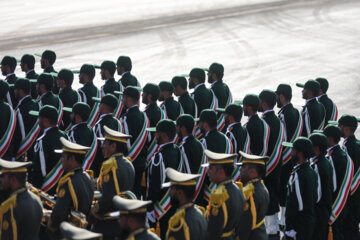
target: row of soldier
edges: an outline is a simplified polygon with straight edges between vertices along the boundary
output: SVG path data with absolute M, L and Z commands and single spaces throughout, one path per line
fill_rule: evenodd
M 208 157 L 204 153 L 204 149 L 219 153 L 229 154 L 241 151 L 261 156 L 270 156 L 266 163 L 266 173 L 262 176 L 269 195 L 269 204 L 265 204 L 265 221 L 258 221 L 265 226 L 270 239 L 277 239 L 282 225 L 288 237 L 294 237 L 294 231 L 299 239 L 309 239 L 301 234 L 310 234 L 311 226 L 285 226 L 285 207 L 288 203 L 286 186 L 291 175 L 296 174 L 295 162 L 297 158 L 291 158 L 291 147 L 282 145 L 282 141 L 294 142 L 300 135 L 309 136 L 314 131 L 323 129 L 327 122 L 337 120 L 337 106 L 327 97 L 328 81 L 321 78 L 298 85 L 303 88 L 303 97 L 307 102 L 300 114 L 291 104 L 291 87 L 286 84 L 279 85 L 276 92 L 265 90 L 258 95 L 247 95 L 242 101 L 243 109 L 238 102 L 233 105 L 229 88 L 222 80 L 225 71 L 221 64 L 213 63 L 208 70 L 208 82 L 212 84 L 211 89 L 205 87 L 205 71 L 201 69 L 193 69 L 189 75 L 189 85 L 185 76 L 174 77 L 172 82 L 161 82 L 159 86 L 149 83 L 141 89 L 137 80 L 130 72 L 132 67 L 130 57 L 119 57 L 117 64 L 105 60 L 100 67 L 102 79 L 106 81 L 101 90 L 97 89 L 92 82 L 95 75 L 95 65 L 84 64 L 79 72 L 79 78 L 84 87 L 77 92 L 71 89 L 73 78 L 73 72 L 64 68 L 59 73 L 42 74 L 35 80 L 17 78 L 9 85 L 1 81 L 1 98 L 7 100 L 9 104 L 16 104 L 15 112 L 3 110 L 4 121 L 2 158 L 21 161 L 24 157 L 35 164 L 29 174 L 29 181 L 42 190 L 51 194 L 58 193 L 55 189 L 64 169 L 60 161 L 60 155 L 53 150 L 62 147 L 60 137 L 68 138 L 72 142 L 89 147 L 81 164 L 84 169 L 92 169 L 96 178 L 101 182 L 109 181 L 105 177 L 113 165 L 107 161 L 115 152 L 128 156 L 134 169 L 134 179 L 119 169 L 117 175 L 125 177 L 113 185 L 118 187 L 113 194 L 117 195 L 131 189 L 137 197 L 152 200 L 153 205 L 148 207 L 147 218 L 150 223 L 160 222 L 161 236 L 165 238 L 168 221 L 175 211 L 168 200 L 170 192 L 160 186 L 167 180 L 165 169 L 169 167 L 187 173 L 200 174 L 196 184 L 194 202 L 201 206 L 206 206 L 215 187 L 206 175 Z M 334 238 L 339 240 L 345 231 L 343 227 L 343 221 L 351 221 L 345 226 L 352 226 L 355 235 L 358 231 L 358 207 L 353 203 L 346 204 L 350 190 L 343 187 L 350 181 L 351 185 L 350 202 L 354 202 L 359 179 L 357 180 L 358 156 L 348 151 L 354 165 L 354 176 L 350 177 L 340 171 L 347 168 L 341 166 L 337 167 L 335 158 L 329 158 L 333 171 L 333 188 L 334 194 L 327 203 L 328 220 L 333 227 Z M 111 129 L 133 136 L 121 138 L 126 147 L 113 146 L 115 151 L 106 154 L 106 136 L 117 135 Z M 16 59 L 6 56 L 2 62 L 2 72 L 10 79 L 16 65 Z M 55 53 L 46 50 L 41 57 L 42 67 L 51 71 Z M 34 65 L 34 56 L 24 55 L 20 65 L 29 73 Z M 103 232 L 105 236 L 112 237 L 120 233 L 110 233 L 119 229 L 106 222 Z M 322 230 L 313 232 L 324 236 L 328 234 L 328 221 L 323 213 L 322 218 Z M 236 181 L 240 180 L 240 165 L 230 172 L 232 179 Z M 342 125 L 351 129 L 346 137 L 353 136 L 357 125 L 352 124 Z M 147 105 L 144 112 L 139 111 L 140 90 L 142 94 L 142 102 Z M 244 128 L 240 123 L 243 111 L 249 118 Z M 39 95 L 38 104 L 32 100 L 34 85 Z M 209 238 L 213 237 L 217 240 L 223 233 L 234 234 L 224 231 L 220 234 L 210 234 Z M 113 77 L 116 70 L 122 77 L 117 83 Z M 276 104 L 281 109 L 277 118 L 273 109 Z M 331 186 L 321 181 L 317 194 L 323 190 L 323 186 Z M 195 90 L 191 98 L 187 91 L 187 85 Z M 340 139 L 336 136 L 326 136 L 333 139 L 336 145 Z M 157 100 L 164 101 L 160 108 L 156 105 Z M 324 146 L 320 146 L 320 155 L 324 155 Z M 173 93 L 180 98 L 178 102 L 173 99 Z M 282 209 L 280 223 L 278 217 L 280 209 L 279 205 Z M 55 77 L 60 90 L 54 87 Z M 264 112 L 260 119 L 256 111 Z M 301 199 L 301 192 L 293 201 Z M 59 130 L 56 126 L 60 126 L 67 134 Z M 314 214 L 306 216 L 307 222 Z M 351 214 L 343 213 L 349 208 Z M 174 121 L 168 121 L 159 121 L 167 118 Z M 304 158 L 309 158 L 310 154 L 304 154 Z M 209 227 L 210 231 L 216 229 L 214 226 Z M 235 161 L 242 159 L 237 155 Z M 40 130 L 43 136 L 38 137 Z M 18 124 L 10 124 L 12 120 Z M 59 91 L 59 98 L 55 93 Z M 104 204 L 109 207 L 113 204 Z M 109 128 L 107 133 L 105 126 Z

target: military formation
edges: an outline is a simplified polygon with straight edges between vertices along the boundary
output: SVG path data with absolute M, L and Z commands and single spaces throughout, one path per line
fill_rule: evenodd
M 265 89 L 258 94 L 249 94 L 240 100 L 234 100 L 229 87 L 224 81 L 224 66 L 215 62 L 207 68 L 193 68 L 190 72 L 156 84 L 148 83 L 142 87 L 132 72 L 132 60 L 127 56 L 120 56 L 116 62 L 106 60 L 99 65 L 83 64 L 80 70 L 61 69 L 58 73 L 54 68 L 57 54 L 49 49 L 40 54 L 24 54 L 20 60 L 6 55 L 1 62 L 1 71 L 5 79 L 0 81 L 0 239 L 165 239 L 169 240 L 208 239 L 240 240 L 287 239 L 307 240 L 344 239 L 359 239 L 360 205 L 360 143 L 355 136 L 359 118 L 346 114 L 338 118 L 338 109 L 327 94 L 329 83 L 324 77 L 297 84 L 306 103 L 300 111 L 292 106 L 292 86 L 281 83 L 275 91 Z M 93 84 L 98 68 L 104 84 L 99 88 Z M 34 71 L 36 56 L 39 57 L 43 73 L 39 74 Z M 18 62 L 26 77 L 19 77 L 14 74 Z M 76 73 L 82 87 L 77 90 L 72 88 Z M 245 125 L 240 124 L 243 116 L 248 117 Z M 144 111 L 140 110 L 140 102 L 145 105 Z M 276 115 L 274 109 L 276 105 L 280 109 Z M 115 81 L 116 73 L 121 77 Z

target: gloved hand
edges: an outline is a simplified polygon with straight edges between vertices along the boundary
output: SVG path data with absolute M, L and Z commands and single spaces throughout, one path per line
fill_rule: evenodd
M 155 210 L 148 212 L 146 214 L 148 221 L 152 222 L 150 223 L 155 223 L 156 221 L 156 219 L 154 211 Z

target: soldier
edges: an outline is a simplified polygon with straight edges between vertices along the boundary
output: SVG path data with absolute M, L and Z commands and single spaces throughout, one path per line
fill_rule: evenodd
M 292 161 L 295 161 L 295 166 L 289 180 L 286 207 L 286 214 L 285 239 L 295 239 L 302 240 L 311 239 L 313 235 L 315 220 L 315 215 L 314 210 L 317 199 L 317 176 L 314 170 L 310 166 L 308 159 L 310 158 L 313 149 L 311 141 L 307 138 L 303 137 L 299 137 L 293 143 L 283 142 L 284 145 L 288 147 L 292 147 Z
M 50 236 L 57 236 L 60 234 L 59 229 L 61 222 L 66 221 L 71 211 L 79 212 L 88 215 L 92 203 L 94 192 L 94 187 L 93 182 L 89 175 L 83 170 L 82 166 L 86 153 L 91 149 L 89 148 L 69 141 L 62 137 L 60 139 L 63 148 L 55 150 L 56 153 L 61 153 L 61 160 L 62 166 L 66 174 L 58 181 L 56 192 L 57 198 L 49 220 L 47 225 Z
M 317 174 L 318 183 L 317 194 L 317 201 L 315 207 L 315 223 L 316 229 L 313 233 L 312 239 L 317 240 L 326 240 L 328 236 L 327 237 L 328 227 L 328 221 L 330 217 L 331 209 L 332 205 L 333 179 L 333 170 L 329 160 L 325 157 L 326 153 L 327 145 L 327 140 L 326 136 L 320 133 L 312 133 L 309 138 L 313 145 L 313 157 L 310 158 L 310 165 L 314 170 Z
M 41 108 L 39 112 L 33 111 L 28 112 L 30 115 L 39 116 L 39 126 L 43 133 L 36 141 L 34 148 L 35 155 L 34 159 L 34 163 L 32 171 L 32 182 L 34 186 L 51 195 L 55 194 L 55 186 L 61 176 L 62 168 L 60 159 L 62 155 L 53 151 L 62 147 L 62 143 L 60 141 L 61 137 L 67 138 L 64 132 L 60 131 L 56 124 L 58 116 L 56 109 L 52 106 L 46 105 Z
M 136 87 L 128 86 L 124 91 L 122 100 L 127 109 L 126 108 L 126 112 L 121 121 L 122 121 L 124 128 L 124 133 L 133 136 L 128 141 L 127 147 L 128 145 L 129 152 L 127 156 L 131 158 L 133 164 L 135 169 L 135 179 L 134 192 L 139 199 L 141 195 L 141 183 L 144 175 L 146 158 L 147 149 L 148 148 L 144 147 L 146 142 L 148 132 L 145 130 L 148 126 L 148 120 L 146 114 L 139 110 L 138 102 L 140 97 L 140 94 Z
M 60 98 L 62 102 L 64 107 L 68 108 L 72 108 L 75 103 L 81 101 L 80 96 L 77 92 L 77 91 L 73 90 L 71 86 L 73 82 L 73 78 L 74 78 L 73 72 L 68 69 L 61 69 L 58 75 L 57 81 L 57 85 L 60 89 L 59 94 L 59 98 Z M 66 111 L 65 111 L 63 115 L 63 120 L 61 128 L 63 130 L 67 130 L 70 126 L 71 122 L 70 113 Z
M 358 119 L 351 115 L 344 114 L 339 120 L 338 123 L 341 130 L 341 134 L 344 139 L 342 149 L 349 155 L 353 162 L 354 166 L 354 175 L 351 187 L 350 205 L 350 213 L 345 226 L 351 226 L 352 229 L 347 228 L 346 232 L 352 232 L 353 239 L 360 239 L 359 232 L 360 210 L 360 190 L 357 189 L 360 184 L 360 141 L 356 138 L 354 134 L 358 126 Z
M 194 92 L 192 93 L 192 97 L 195 101 L 197 107 L 198 113 L 199 114 L 205 109 L 213 108 L 216 107 L 215 102 L 215 95 L 210 91 L 212 90 L 207 89 L 205 85 L 205 71 L 199 68 L 195 68 L 193 69 L 192 69 L 189 75 L 190 75 L 189 82 L 189 89 L 194 89 Z
M 121 77 L 119 81 L 119 85 L 120 84 L 125 88 L 128 86 L 140 86 L 137 79 L 134 75 L 131 74 L 132 66 L 132 62 L 129 56 L 120 56 L 119 57 L 117 60 L 117 74 Z
M 0 220 L 1 228 L 0 233 L 2 239 L 29 239 L 33 240 L 38 239 L 38 235 L 42 217 L 42 204 L 38 197 L 26 188 L 27 171 L 27 167 L 31 165 L 31 162 L 13 162 L 0 159 L 0 186 L 2 194 L 6 194 L 7 198 L 4 202 L 1 202 L 0 209 Z
M 286 84 L 280 84 L 277 88 L 276 92 L 277 98 L 277 107 L 280 108 L 278 115 L 279 118 L 285 127 L 285 132 L 284 140 L 290 142 L 294 142 L 296 138 L 300 136 L 302 131 L 302 118 L 298 110 L 294 108 L 291 102 L 292 96 L 292 90 L 290 85 Z M 287 187 L 287 183 L 291 174 L 294 165 L 293 161 L 289 161 L 291 157 L 291 148 L 285 147 L 283 145 L 282 156 L 282 160 L 283 164 L 281 169 L 280 178 L 279 193 L 278 191 L 280 210 L 281 214 L 280 219 L 280 227 L 283 229 L 285 225 L 285 210 Z
M 14 74 L 17 64 L 17 62 L 15 58 L 11 56 L 4 56 L 1 62 L 1 71 L 3 76 L 5 76 L 5 81 L 9 84 L 15 84 L 15 83 L 17 80 L 15 73 Z M 13 87 L 9 85 L 10 86 L 9 91 L 9 92 L 6 97 L 6 100 L 9 105 L 13 107 L 17 106 L 17 102 L 14 95 L 14 91 Z
M 105 239 L 112 239 L 122 233 L 118 227 L 117 219 L 107 217 L 107 214 L 116 210 L 112 200 L 114 196 L 119 195 L 126 191 L 134 189 L 135 170 L 128 158 L 124 157 L 127 153 L 127 140 L 132 137 L 113 130 L 104 125 L 105 134 L 104 143 L 102 147 L 102 151 L 104 156 L 107 160 L 103 162 L 98 180 L 98 188 L 102 194 L 101 198 L 97 202 L 91 209 L 91 214 L 95 221 L 92 230 L 103 234 Z
M 117 131 L 122 132 L 122 126 L 119 120 L 113 117 L 113 113 L 118 104 L 118 100 L 114 95 L 110 94 L 106 94 L 103 98 L 93 98 L 93 101 L 100 102 L 99 109 L 99 119 L 93 128 L 96 134 L 97 138 L 103 138 L 105 134 L 104 126 Z M 104 142 L 98 139 L 98 147 L 94 161 L 90 169 L 94 171 L 94 175 L 96 178 L 99 174 L 100 168 L 102 164 L 105 159 L 102 153 L 101 147 Z
M 21 59 L 20 65 L 23 72 L 25 72 L 25 77 L 28 79 L 37 79 L 39 75 L 35 72 L 34 67 L 35 69 L 35 57 L 32 55 L 28 54 L 24 54 Z M 35 100 L 37 99 L 38 95 L 37 91 L 36 90 L 36 82 L 31 82 L 31 97 Z
M 241 216 L 239 226 L 237 229 L 237 234 L 240 239 L 262 240 L 268 238 L 265 225 L 264 226 L 265 217 L 269 203 L 269 194 L 262 180 L 265 177 L 266 171 L 265 163 L 268 159 L 268 157 L 256 156 L 244 153 L 245 152 L 240 151 L 242 161 L 236 165 L 241 165 L 241 183 L 244 187 L 242 189 L 245 196 L 245 203 L 244 212 Z
M 151 201 L 133 200 L 127 199 L 117 196 L 113 197 L 113 203 L 120 212 L 120 226 L 123 236 L 128 240 L 160 240 L 160 238 L 149 230 L 146 225 L 146 213 L 147 209 L 152 203 Z
M 160 146 L 158 152 L 154 155 L 148 168 L 148 175 L 147 184 L 148 188 L 147 193 L 147 199 L 151 200 L 154 204 L 153 206 L 149 207 L 147 215 L 149 220 L 153 225 L 158 218 L 160 226 L 160 235 L 162 239 L 165 239 L 166 232 L 168 225 L 168 221 L 175 212 L 175 209 L 171 207 L 170 201 L 163 201 L 169 197 L 169 191 L 162 188 L 162 184 L 166 182 L 165 169 L 169 167 L 178 170 L 182 170 L 181 161 L 181 154 L 179 149 L 173 142 L 176 132 L 176 128 L 173 121 L 165 119 L 159 122 L 156 127 L 156 135 L 155 133 L 157 144 Z
M 208 74 L 208 81 L 211 85 L 211 89 L 214 93 L 218 101 L 218 107 L 220 108 L 224 108 L 229 104 L 231 103 L 232 99 L 231 93 L 229 88 L 223 81 L 224 72 L 224 68 L 222 64 L 218 63 L 212 63 L 209 68 Z
M 256 155 L 262 156 L 266 155 L 268 147 L 269 128 L 267 124 L 264 119 L 258 117 L 257 113 L 259 106 L 259 97 L 253 94 L 249 94 L 244 97 L 243 101 L 243 105 L 244 115 L 248 117 L 248 121 L 244 126 L 248 132 L 250 139 L 250 150 L 251 154 Z
M 183 110 L 179 102 L 175 101 L 173 97 L 174 87 L 170 82 L 167 81 L 163 81 L 159 83 L 160 92 L 159 101 L 163 102 L 160 106 L 163 111 L 164 111 L 168 118 L 174 121 L 183 113 Z
M 181 240 L 190 239 L 207 239 L 207 222 L 204 217 L 205 211 L 204 207 L 201 209 L 192 202 L 195 191 L 196 181 L 200 175 L 196 174 L 187 174 L 179 172 L 171 168 L 166 168 L 166 175 L 170 182 L 170 201 L 173 208 L 176 208 L 176 213 L 170 218 L 166 238 L 170 240 L 173 239 Z
M 41 57 L 40 64 L 41 62 L 41 68 L 45 70 L 43 70 L 44 73 L 48 73 L 56 75 L 57 73 L 53 66 L 56 60 L 56 54 L 54 51 L 50 50 L 45 50 L 41 55 L 37 55 Z M 58 88 L 56 83 L 56 79 L 54 77 L 53 81 L 52 90 L 54 94 L 58 94 L 59 92 L 59 88 Z
M 351 193 L 351 187 L 353 176 L 354 165 L 350 158 L 346 152 L 342 150 L 338 143 L 339 143 L 341 136 L 341 131 L 339 127 L 332 125 L 328 125 L 324 130 L 323 134 L 327 137 L 328 143 L 327 155 L 334 170 L 333 175 L 333 185 L 334 187 L 332 197 L 332 210 L 329 221 L 329 226 L 330 224 L 332 229 L 333 235 L 333 239 L 351 239 L 352 231 L 346 231 L 345 221 L 348 217 L 349 211 L 350 201 L 347 201 Z
M 121 88 L 119 83 L 115 81 L 114 77 L 115 69 L 116 71 L 116 66 L 114 62 L 105 60 L 107 61 L 103 61 L 101 65 L 101 70 L 100 75 L 101 73 L 101 79 L 105 81 L 105 83 L 101 88 L 102 97 L 103 96 L 105 96 L 105 94 L 109 94 L 110 93 L 118 97 L 118 94 L 115 94 L 114 91 L 120 91 Z
M 336 121 L 337 119 L 338 114 L 338 110 L 336 104 L 326 95 L 329 85 L 327 79 L 323 78 L 317 78 L 314 80 L 320 84 L 320 88 L 319 93 L 317 97 L 317 100 L 321 103 L 322 103 L 325 109 L 325 124 L 328 123 L 329 120 Z
M 303 88 L 302 94 L 304 99 L 307 101 L 301 113 L 304 120 L 303 125 L 302 136 L 308 137 L 314 130 L 322 130 L 325 125 L 325 109 L 323 105 L 318 101 L 316 97 L 318 96 L 320 88 L 320 84 L 313 80 L 309 80 L 304 84 L 306 85 L 297 83 L 296 85 Z
M 174 94 L 178 97 L 178 101 L 181 105 L 185 114 L 189 114 L 196 118 L 198 117 L 197 108 L 197 107 L 193 98 L 191 98 L 187 90 L 187 81 L 185 77 L 178 76 L 174 76 L 172 80 L 172 83 L 174 87 Z
M 268 90 L 263 90 L 259 96 L 260 102 L 259 107 L 259 111 L 263 112 L 262 117 L 268 125 L 270 130 L 268 146 L 267 153 L 264 155 L 269 156 L 269 158 L 266 164 L 266 175 L 264 178 L 264 182 L 269 192 L 270 200 L 267 215 L 266 213 L 265 223 L 266 229 L 270 239 L 275 238 L 279 238 L 279 220 L 278 216 L 279 208 L 279 200 L 278 195 L 279 191 L 278 187 L 279 185 L 282 162 L 281 159 L 282 147 L 282 143 L 284 140 L 284 134 L 285 130 L 283 125 L 280 120 L 275 114 L 273 109 L 276 103 L 276 95 L 274 91 Z
M 243 213 L 244 205 L 244 196 L 242 191 L 231 179 L 234 168 L 234 160 L 238 154 L 233 154 L 215 153 L 205 149 L 205 153 L 208 158 L 209 165 L 208 174 L 210 181 L 214 184 L 214 188 L 211 193 L 209 204 L 207 208 L 208 232 L 208 239 L 219 239 L 228 240 L 235 239 L 235 230 L 239 225 L 240 217 Z
M 76 239 L 80 239 L 85 240 L 90 239 L 94 240 L 95 239 L 102 239 L 102 234 L 98 233 L 95 233 L 82 228 L 76 227 L 73 225 L 65 221 L 60 224 L 60 229 L 61 235 L 63 238 L 61 239 L 67 240 Z

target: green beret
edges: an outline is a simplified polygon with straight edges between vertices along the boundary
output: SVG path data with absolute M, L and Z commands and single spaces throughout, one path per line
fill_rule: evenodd
M 176 125 L 181 127 L 184 126 L 187 128 L 185 129 L 193 129 L 195 124 L 194 118 L 191 115 L 187 114 L 183 114 L 178 117 L 176 121 Z
M 114 110 L 115 110 L 118 104 L 118 99 L 112 94 L 106 94 L 103 98 L 102 96 L 101 102 L 99 102 L 106 105 Z
M 259 99 L 260 99 L 266 102 L 269 106 L 271 109 L 274 105 L 275 107 L 276 101 L 276 93 L 274 91 L 268 90 L 263 90 L 259 95 Z
M 95 69 L 93 65 L 89 64 L 83 64 L 80 70 L 80 73 L 83 73 L 88 75 L 90 79 L 93 79 L 95 75 Z
M 42 54 L 42 58 L 49 60 L 49 61 L 51 65 L 55 63 L 56 59 L 56 55 L 54 51 L 50 50 L 45 50 Z
M 58 113 L 56 108 L 53 106 L 50 105 L 46 105 L 41 108 L 39 113 L 39 117 L 44 117 L 53 121 L 53 122 L 57 122 L 58 117 Z
M 9 86 L 7 82 L 3 80 L 0 79 L 0 100 L 5 98 L 7 93 L 8 93 L 9 89 Z
M 89 117 L 91 109 L 90 108 L 88 104 L 83 102 L 78 102 L 73 106 L 72 111 L 75 114 L 79 114 L 83 121 L 87 121 Z
M 326 80 L 328 79 L 322 78 L 317 78 L 314 80 L 320 84 L 320 88 L 324 94 L 325 93 L 326 93 L 328 89 L 329 85 L 328 81 Z
M 174 135 L 175 137 L 176 131 L 176 127 L 174 121 L 167 119 L 162 119 L 164 120 L 160 120 L 156 126 L 156 132 L 161 132 L 168 133 L 170 135 Z
M 209 72 L 215 73 L 217 76 L 222 77 L 224 74 L 224 68 L 222 64 L 218 63 L 212 63 L 209 68 Z
M 231 115 L 232 116 L 236 119 L 240 119 L 239 121 L 241 120 L 242 116 L 243 110 L 241 106 L 237 104 L 229 104 L 225 109 L 225 114 Z
M 35 62 L 35 57 L 32 55 L 28 54 L 24 54 L 21 59 L 21 63 L 27 64 L 33 66 L 34 66 Z
M 257 95 L 253 94 L 248 94 L 244 97 L 243 101 L 243 105 L 245 105 L 249 106 L 253 108 L 253 110 L 254 110 L 258 111 L 257 110 L 259 106 L 259 97 Z
M 205 73 L 203 69 L 197 68 L 193 68 L 190 72 L 189 76 L 195 78 L 196 78 L 200 81 L 198 82 L 204 83 L 205 81 Z
M 314 95 L 318 95 L 320 89 L 320 85 L 317 81 L 311 80 L 309 80 L 304 84 L 299 83 L 295 84 L 299 87 L 303 87 L 302 88 L 311 90 L 314 94 Z
M 163 81 L 159 83 L 160 92 L 161 91 L 167 91 L 171 93 L 173 93 L 174 89 L 174 86 L 172 85 L 173 84 L 167 81 Z
M 17 62 L 15 58 L 11 56 L 7 56 L 3 57 L 3 58 L 1 62 L 1 66 L 2 65 L 6 66 L 5 65 L 11 66 L 10 67 L 13 71 L 17 65 Z
M 116 64 L 112 61 L 104 60 L 106 61 L 103 61 L 101 65 L 101 69 L 103 69 L 108 70 L 111 75 L 113 75 L 115 72 L 116 68 Z
M 214 110 L 209 109 L 205 109 L 201 112 L 199 121 L 201 122 L 205 122 L 212 126 L 214 126 L 214 123 L 216 127 L 217 121 L 217 116 Z
M 314 146 L 318 146 L 320 148 L 321 152 L 325 152 L 327 148 L 328 143 L 327 139 L 325 135 L 321 133 L 312 133 L 309 138 Z
M 74 75 L 72 71 L 68 69 L 61 69 L 59 73 L 58 74 L 58 78 L 64 80 L 66 84 L 67 85 L 71 85 L 73 81 L 74 77 Z
M 125 96 L 133 98 L 136 101 L 138 101 L 140 97 L 140 94 L 138 88 L 137 88 L 133 86 L 127 86 L 123 92 L 123 95 L 127 95 Z
M 343 114 L 339 120 L 338 119 L 338 124 L 341 125 L 351 127 L 353 128 L 357 128 L 358 126 L 358 121 L 356 117 L 352 115 L 344 114 L 344 116 Z
M 117 61 L 117 65 L 120 66 L 124 67 L 126 71 L 131 71 L 132 67 L 132 62 L 130 58 L 131 57 L 125 56 L 119 56 L 118 60 Z
M 313 151 L 313 146 L 311 140 L 305 137 L 299 137 L 294 141 L 293 145 L 293 149 L 294 148 L 298 151 L 303 153 L 305 157 L 310 157 Z
M 18 78 L 18 79 L 15 83 L 14 88 L 17 89 L 22 89 L 25 93 L 29 93 L 31 88 L 31 84 L 29 80 L 25 78 Z
M 328 125 L 323 131 L 323 134 L 328 137 L 332 137 L 336 143 L 337 142 L 340 141 L 341 135 L 341 131 L 339 127 L 337 126 L 332 125 Z
M 290 85 L 286 84 L 279 84 L 276 91 L 276 94 L 281 95 L 279 94 L 287 95 L 291 96 L 292 94 L 292 89 Z
M 153 99 L 158 99 L 160 94 L 160 89 L 158 85 L 152 83 L 148 83 L 144 86 L 143 91 L 144 93 L 148 93 L 152 95 Z
M 40 74 L 37 80 L 37 84 L 44 84 L 47 90 L 52 89 L 54 83 L 54 79 L 52 75 L 48 73 L 44 73 Z
M 172 83 L 174 87 L 174 88 L 178 86 L 179 84 L 181 87 L 181 88 L 186 90 L 187 88 L 187 81 L 185 77 L 181 76 L 176 76 L 172 78 Z

